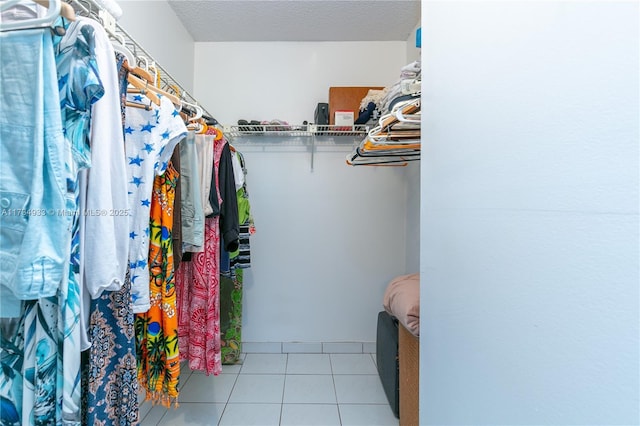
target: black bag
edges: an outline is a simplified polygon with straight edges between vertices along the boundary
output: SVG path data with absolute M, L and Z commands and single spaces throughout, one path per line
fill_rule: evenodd
M 316 125 L 329 125 L 329 108 L 328 103 L 318 103 L 316 108 L 314 117 L 314 121 Z

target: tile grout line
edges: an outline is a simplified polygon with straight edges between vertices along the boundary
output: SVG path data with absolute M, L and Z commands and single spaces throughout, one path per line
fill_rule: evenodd
M 289 362 L 288 358 L 289 354 L 285 354 L 285 360 L 284 379 L 282 393 L 282 397 L 280 407 L 279 425 L 282 423 L 282 419 L 284 408 L 284 400 L 286 389 L 287 376 L 288 362 Z
M 234 390 L 236 385 L 242 369 L 244 365 L 244 363 L 242 363 L 239 368 L 237 373 L 234 373 L 236 377 L 230 391 L 221 414 L 219 419 L 218 420 L 217 425 L 221 425 L 220 424 L 225 413 L 228 407 L 229 402 Z
M 333 368 L 333 357 L 329 353 L 329 358 L 331 373 L 335 399 L 336 401 L 336 409 L 338 413 L 338 419 L 341 426 L 342 424 L 342 420 L 339 402 L 338 400 L 337 389 L 335 382 L 335 376 Z

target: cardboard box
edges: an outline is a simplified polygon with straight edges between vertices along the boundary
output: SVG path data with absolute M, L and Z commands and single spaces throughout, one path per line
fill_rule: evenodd
M 336 126 L 347 126 L 352 127 L 354 124 L 354 111 L 340 110 L 335 111 L 335 115 L 334 122 Z
M 377 86 L 373 87 L 329 87 L 329 124 L 332 125 L 337 124 L 334 122 L 335 112 L 344 110 L 349 111 L 355 111 L 359 113 L 353 115 L 359 115 L 360 104 L 362 100 L 368 93 L 370 89 L 379 90 L 385 89 L 383 87 Z

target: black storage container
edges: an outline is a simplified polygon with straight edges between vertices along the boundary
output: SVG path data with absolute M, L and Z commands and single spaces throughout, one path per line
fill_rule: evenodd
M 329 107 L 328 103 L 318 103 L 315 112 L 314 117 L 314 121 L 316 125 L 329 125 Z
M 376 353 L 376 362 L 378 371 L 383 387 L 391 408 L 395 416 L 399 418 L 399 371 L 398 348 L 398 320 L 384 311 L 378 313 L 377 330 Z

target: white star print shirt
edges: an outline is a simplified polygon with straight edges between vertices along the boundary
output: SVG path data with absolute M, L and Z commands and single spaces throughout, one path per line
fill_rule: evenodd
M 129 212 L 129 260 L 134 314 L 146 312 L 150 309 L 149 292 L 149 276 L 148 263 L 150 230 L 149 226 L 151 201 L 154 178 L 164 173 L 175 147 L 186 135 L 187 129 L 174 105 L 165 97 L 161 97 L 160 108 L 153 104 L 151 110 L 132 107 L 127 107 L 125 125 L 125 148 L 127 161 Z M 141 94 L 127 94 L 127 100 L 136 103 L 150 104 L 149 100 Z

